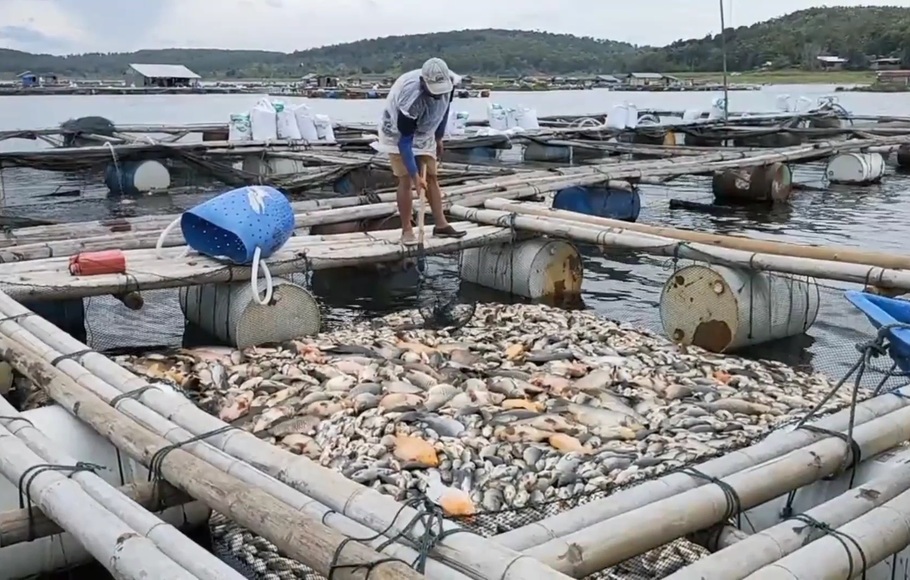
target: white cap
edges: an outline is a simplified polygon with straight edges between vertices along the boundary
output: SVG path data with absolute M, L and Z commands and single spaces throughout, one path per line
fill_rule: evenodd
M 425 81 L 428 91 L 434 95 L 442 95 L 450 93 L 453 89 L 453 84 L 450 71 L 445 61 L 439 58 L 431 58 L 425 62 L 421 70 L 421 77 Z

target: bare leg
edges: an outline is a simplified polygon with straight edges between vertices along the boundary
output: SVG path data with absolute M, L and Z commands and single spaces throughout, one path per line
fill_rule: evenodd
M 442 203 L 442 193 L 436 175 L 427 175 L 427 196 L 435 223 L 435 227 L 442 228 L 448 226 L 448 222 L 443 210 Z
M 411 220 L 412 216 L 412 194 L 411 181 L 408 175 L 398 178 L 397 193 L 397 203 L 402 225 L 402 232 L 403 236 L 408 234 L 413 235 L 413 229 Z

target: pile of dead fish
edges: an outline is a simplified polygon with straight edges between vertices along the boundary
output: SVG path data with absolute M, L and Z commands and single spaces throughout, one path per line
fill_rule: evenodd
M 210 412 L 267 440 L 344 473 L 349 478 L 402 500 L 414 490 L 425 492 L 453 516 L 528 507 L 491 518 L 490 534 L 566 509 L 564 500 L 607 491 L 755 442 L 771 430 L 804 414 L 834 387 L 824 376 L 803 373 L 777 362 L 751 360 L 677 346 L 662 337 L 584 312 L 566 311 L 535 305 L 481 305 L 469 324 L 454 332 L 419 329 L 417 313 L 399 314 L 274 347 L 234 351 L 216 348 L 117 359 L 135 373 L 175 384 Z M 840 408 L 849 402 L 847 390 L 834 396 L 825 410 Z

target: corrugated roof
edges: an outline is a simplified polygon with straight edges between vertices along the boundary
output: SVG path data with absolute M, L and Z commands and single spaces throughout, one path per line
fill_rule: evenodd
M 139 74 L 148 78 L 168 78 L 191 79 L 200 79 L 201 77 L 183 65 L 155 64 L 130 64 L 130 67 Z
M 633 77 L 643 79 L 660 79 L 664 78 L 664 75 L 657 73 L 638 73 L 634 72 L 629 74 Z

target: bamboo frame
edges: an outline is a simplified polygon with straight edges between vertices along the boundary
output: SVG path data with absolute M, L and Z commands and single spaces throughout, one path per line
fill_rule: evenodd
M 160 464 L 162 475 L 172 484 L 240 524 L 265 537 L 291 557 L 300 561 L 327 577 L 336 551 L 339 551 L 338 565 L 368 566 L 383 559 L 377 553 L 356 542 L 348 543 L 345 537 L 315 519 L 296 511 L 262 491 L 251 487 L 211 465 L 198 459 L 183 449 L 178 448 L 164 455 Z M 0 339 L 0 352 L 5 360 L 47 392 L 50 397 L 77 417 L 108 437 L 115 445 L 146 466 L 157 452 L 168 446 L 170 442 L 121 414 L 66 375 L 41 358 L 41 354 L 4 334 Z M 422 576 L 399 562 L 386 562 L 372 570 L 371 578 L 390 580 L 418 579 Z M 332 576 L 347 579 L 363 579 L 364 568 L 338 568 Z M 179 576 L 150 576 L 163 579 Z M 5 457 L 0 454 L 0 466 Z
M 719 485 L 708 485 L 647 505 L 530 549 L 526 553 L 575 578 L 580 578 L 609 567 L 680 537 L 709 527 L 721 521 L 729 508 L 727 495 Z M 722 480 L 736 491 L 741 509 L 749 509 L 836 472 L 841 466 L 851 447 L 840 437 L 828 437 L 807 447 L 793 451 L 780 458 L 727 477 Z M 910 439 L 910 408 L 904 408 L 856 427 L 853 431 L 854 442 L 859 445 L 862 457 L 871 457 Z M 580 559 L 572 554 L 583 554 Z
M 246 464 L 251 465 L 347 518 L 375 532 L 387 530 L 390 535 L 402 534 L 404 525 L 418 515 L 414 509 L 403 507 L 391 498 L 347 479 L 341 474 L 267 443 L 244 431 L 232 431 L 205 439 L 207 444 Z M 434 558 L 475 579 L 524 580 L 531 578 L 546 580 L 565 580 L 565 576 L 534 560 L 469 533 L 457 533 L 445 538 L 431 553 Z M 143 403 L 137 407 L 132 399 L 123 401 L 118 408 L 137 412 L 153 410 L 195 436 L 225 427 L 223 422 L 199 409 L 188 400 L 152 388 L 134 398 Z M 59 363 L 58 369 L 83 384 L 103 381 L 119 395 L 149 385 L 145 380 L 132 374 L 103 355 L 90 353 L 82 357 L 81 365 L 67 359 Z M 7 321 L 0 323 L 3 334 L 16 336 L 34 347 L 36 341 L 45 348 L 44 361 L 51 360 L 62 353 L 84 350 L 85 346 L 38 316 L 26 316 L 17 322 Z M 29 312 L 7 296 L 0 293 L 0 311 L 25 313 Z M 409 534 L 410 541 L 417 541 L 424 529 L 419 523 Z M 446 529 L 458 529 L 452 522 L 446 522 Z M 186 450 L 195 450 L 203 447 L 195 444 Z M 169 428 L 159 420 L 159 430 Z M 146 424 L 155 418 L 142 419 Z M 229 468 L 232 473 L 241 467 Z
M 140 534 L 153 542 L 160 551 L 195 577 L 204 580 L 241 580 L 243 576 L 179 532 L 176 528 L 163 522 L 140 505 L 91 472 L 80 472 L 72 474 L 71 479 L 79 484 L 89 496 Z M 0 421 L 9 432 L 24 442 L 29 449 L 49 464 L 74 465 L 77 460 L 60 451 L 57 445 L 22 417 L 8 402 L 0 397 L 0 411 L 3 417 Z
M 798 552 L 812 540 L 813 527 L 796 520 L 789 519 L 745 538 L 665 578 L 664 580 L 692 580 L 704 578 L 723 578 L 727 580 L 741 580 L 776 561 Z M 833 528 L 839 528 L 896 498 L 910 489 L 910 466 L 900 463 L 887 475 L 850 490 L 805 512 L 806 515 Z M 841 574 L 829 573 L 828 577 L 846 577 L 846 570 Z M 857 558 L 857 569 L 862 566 Z
M 95 559 L 116 578 L 142 580 L 149 578 L 165 578 L 177 580 L 193 580 L 194 576 L 162 553 L 152 542 L 135 531 L 93 499 L 73 480 L 67 477 L 65 472 L 49 471 L 34 471 L 35 467 L 46 463 L 4 427 L 0 427 L 0 437 L 3 441 L 3 451 L 0 455 L 0 471 L 9 481 L 19 481 L 24 475 L 33 481 L 29 487 L 32 499 L 42 512 L 77 539 Z

